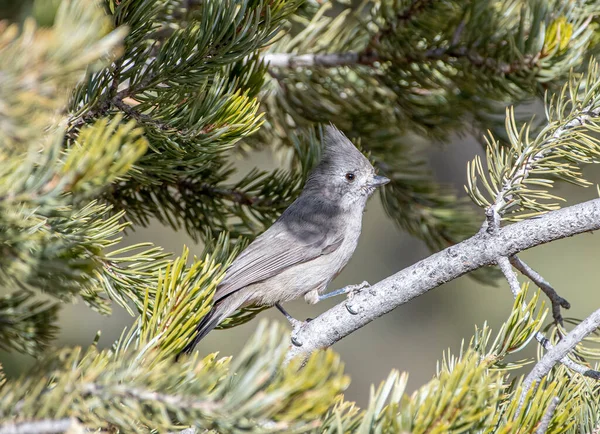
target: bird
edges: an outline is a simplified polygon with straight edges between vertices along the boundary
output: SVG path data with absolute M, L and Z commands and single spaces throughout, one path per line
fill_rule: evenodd
M 276 306 L 295 327 L 303 323 L 291 317 L 280 304 L 303 296 L 310 305 L 327 298 L 361 289 L 369 284 L 351 285 L 329 293 L 324 293 L 329 284 L 344 268 L 352 256 L 357 246 L 362 227 L 362 218 L 368 199 L 377 188 L 388 183 L 389 179 L 376 173 L 372 164 L 341 131 L 331 124 L 324 128 L 322 158 L 309 175 L 300 195 L 269 228 L 245 248 L 226 270 L 223 279 L 218 285 L 213 298 L 214 303 L 211 309 L 197 324 L 195 334 L 182 353 L 191 353 L 198 342 L 230 315 L 240 308 L 251 306 Z

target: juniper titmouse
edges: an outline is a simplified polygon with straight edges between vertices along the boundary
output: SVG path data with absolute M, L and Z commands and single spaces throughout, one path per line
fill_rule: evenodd
M 249 306 L 277 306 L 290 320 L 294 321 L 278 304 L 303 296 L 308 303 L 315 303 L 332 295 L 348 291 L 345 289 L 322 295 L 327 286 L 341 271 L 348 262 L 356 248 L 361 231 L 362 217 L 367 200 L 377 187 L 386 184 L 390 180 L 382 176 L 376 176 L 372 165 L 344 135 L 332 125 L 325 129 L 325 147 L 321 161 L 310 174 L 301 194 L 282 214 L 270 228 L 252 242 L 234 261 L 228 269 L 214 296 L 214 306 L 198 325 L 196 335 L 183 352 L 191 352 L 196 344 L 221 322 L 239 308 Z

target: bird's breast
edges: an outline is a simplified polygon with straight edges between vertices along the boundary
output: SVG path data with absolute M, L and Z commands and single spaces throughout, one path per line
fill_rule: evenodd
M 272 305 L 276 303 L 289 301 L 304 296 L 307 292 L 315 290 L 323 292 L 329 284 L 342 270 L 350 260 L 357 246 L 361 231 L 361 215 L 356 218 L 349 220 L 343 230 L 344 235 L 343 240 L 339 247 L 329 254 L 322 255 L 310 261 L 295 265 L 268 279 L 250 286 L 246 288 L 253 294 L 248 300 L 247 304 Z

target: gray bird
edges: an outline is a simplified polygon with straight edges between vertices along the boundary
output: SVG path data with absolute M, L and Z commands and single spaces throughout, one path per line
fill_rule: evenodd
M 276 306 L 295 327 L 300 323 L 289 316 L 280 304 L 303 296 L 308 303 L 313 304 L 332 296 L 350 292 L 368 284 L 354 285 L 322 295 L 329 284 L 343 269 L 355 251 L 361 231 L 362 217 L 367 200 L 376 188 L 390 182 L 386 177 L 376 175 L 373 167 L 370 163 L 343 133 L 330 125 L 325 131 L 325 147 L 321 161 L 311 172 L 299 197 L 288 207 L 271 227 L 253 241 L 234 261 L 226 271 L 224 279 L 217 288 L 212 309 L 198 324 L 196 335 L 183 351 L 189 353 L 202 338 L 239 308 L 250 306 Z

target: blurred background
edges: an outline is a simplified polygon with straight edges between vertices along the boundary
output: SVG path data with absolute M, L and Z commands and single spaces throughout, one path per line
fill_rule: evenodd
M 437 362 L 448 348 L 457 352 L 463 339 L 469 340 L 475 328 L 487 322 L 495 331 L 511 310 L 512 296 L 507 284 L 500 279 L 497 286 L 485 286 L 466 276 L 442 286 L 378 319 L 335 345 L 335 350 L 340 353 L 352 381 L 346 396 L 364 406 L 367 399 L 369 386 L 381 382 L 393 368 L 410 373 L 409 392 L 428 381 L 435 372 Z M 333 289 L 366 280 L 372 284 L 430 255 L 424 244 L 400 231 L 384 213 L 378 195 L 374 195 L 367 207 L 360 242 L 351 262 L 329 288 Z M 595 267 L 597 259 L 597 235 L 585 234 L 524 252 L 521 256 L 538 271 L 571 303 L 572 307 L 564 316 L 584 318 L 600 304 L 600 297 L 594 282 L 600 279 L 600 268 Z M 92 311 L 82 303 L 63 306 L 60 315 L 60 332 L 55 342 L 57 346 L 75 345 L 88 346 L 101 330 L 100 347 L 109 347 L 135 319 L 116 306 L 112 316 L 104 317 Z M 461 192 L 466 181 L 466 163 L 483 149 L 472 137 L 455 137 L 451 143 L 431 154 L 431 165 L 439 180 L 452 184 Z M 217 351 L 223 356 L 235 355 L 254 331 L 260 318 L 271 318 L 277 321 L 286 321 L 278 311 L 272 309 L 262 313 L 258 318 L 242 326 L 227 330 L 213 332 L 196 348 L 202 355 Z M 203 246 L 194 242 L 183 232 L 177 233 L 156 223 L 146 228 L 137 228 L 127 236 L 126 242 L 131 244 L 150 241 L 175 254 L 180 253 L 183 245 L 189 246 L 192 254 L 201 254 Z M 342 300 L 336 298 L 310 307 L 302 300 L 289 303 L 285 306 L 298 320 L 316 316 Z M 19 354 L 0 352 L 0 362 L 9 376 L 15 376 L 32 365 L 33 358 Z M 240 176 L 254 167 L 269 169 L 277 165 L 265 151 L 238 162 Z M 595 188 L 584 189 L 563 185 L 558 186 L 559 194 L 569 199 L 569 203 L 576 203 L 598 196 Z M 536 343 L 531 343 L 527 351 L 518 354 L 519 358 L 535 355 Z M 600 172 L 588 173 L 588 179 L 597 182 L 600 178 Z
M 462 340 L 469 340 L 475 328 L 487 322 L 495 332 L 510 312 L 513 301 L 506 281 L 498 279 L 497 286 L 486 286 L 465 276 L 440 287 L 378 319 L 335 345 L 334 349 L 340 353 L 352 382 L 347 392 L 347 398 L 365 405 L 370 385 L 380 383 L 392 369 L 409 372 L 409 392 L 426 382 L 434 375 L 437 362 L 446 350 L 458 351 Z M 572 306 L 563 316 L 583 318 L 600 305 L 600 294 L 594 283 L 600 279 L 600 267 L 596 269 L 598 247 L 596 235 L 586 234 L 536 248 L 520 255 L 531 266 L 543 275 Z M 374 195 L 367 208 L 360 242 L 351 262 L 331 286 L 330 290 L 366 280 L 372 284 L 428 256 L 430 252 L 423 243 L 398 229 L 384 212 L 378 195 Z M 55 346 L 90 345 L 101 330 L 99 347 L 109 347 L 135 319 L 116 306 L 111 317 L 100 316 L 81 303 L 63 306 L 60 315 L 60 330 Z M 448 145 L 438 148 L 430 155 L 430 162 L 438 180 L 452 185 L 459 191 L 465 190 L 467 162 L 477 154 L 484 155 L 481 146 L 473 137 L 461 136 L 449 141 Z M 260 314 L 258 318 L 242 326 L 222 331 L 213 331 L 196 349 L 203 354 L 217 351 L 223 356 L 235 355 L 254 331 L 261 317 L 286 322 L 278 311 L 271 309 Z M 185 232 L 175 232 L 155 222 L 148 227 L 131 230 L 124 241 L 131 244 L 150 241 L 177 255 L 185 244 L 190 248 L 192 254 L 202 254 L 203 246 L 193 242 Z M 296 319 L 315 317 L 342 300 L 335 298 L 310 307 L 301 299 L 285 306 Z M 34 364 L 31 357 L 15 353 L 0 352 L 0 362 L 9 376 L 16 376 Z M 277 166 L 270 153 L 262 151 L 237 162 L 240 178 L 254 167 L 271 170 Z M 597 196 L 597 188 L 582 189 L 561 183 L 556 194 L 568 198 L 568 203 L 577 203 Z M 16 18 L 25 11 L 20 1 L 0 1 L 0 16 Z M 536 354 L 536 344 L 532 342 L 526 351 L 518 354 L 519 358 Z M 587 178 L 597 183 L 600 178 L 598 169 Z M 524 110 L 541 112 L 541 107 L 529 107 Z M 0 288 L 0 293 L 8 292 L 7 288 Z

